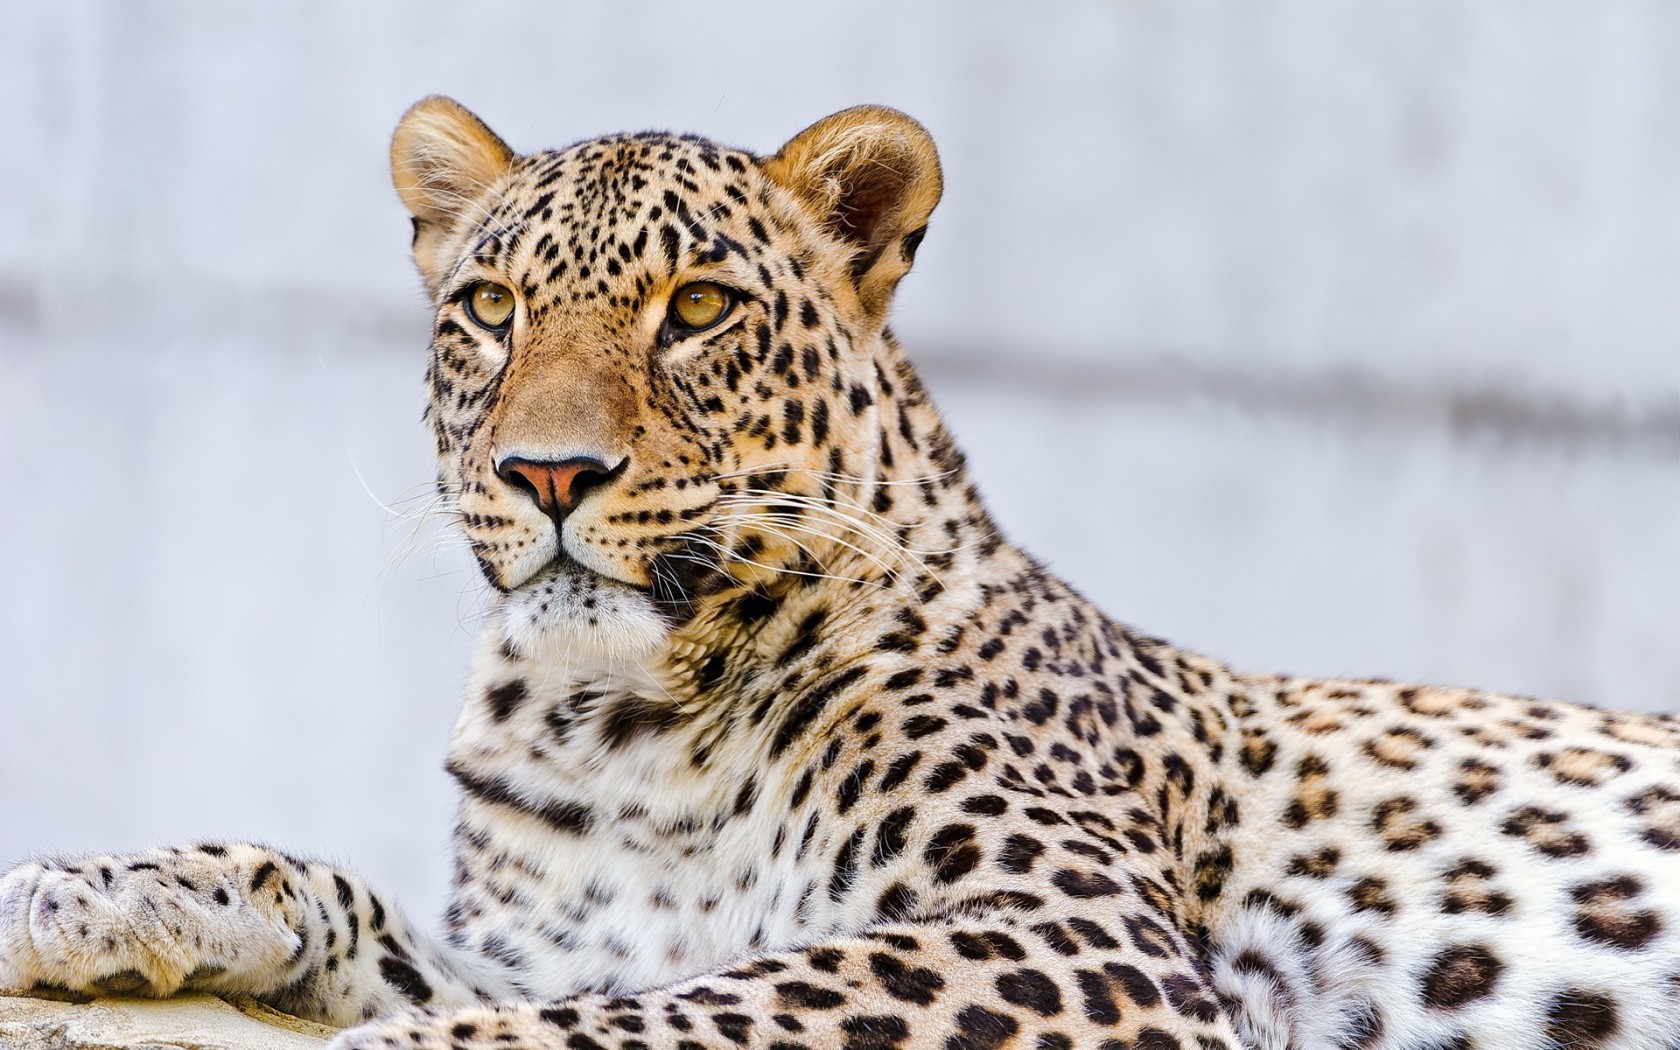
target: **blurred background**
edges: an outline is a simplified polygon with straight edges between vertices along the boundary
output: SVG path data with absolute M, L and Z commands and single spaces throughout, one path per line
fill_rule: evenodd
M 385 161 L 388 135 L 405 106 L 434 91 L 460 98 L 520 150 L 621 130 L 668 126 L 767 152 L 820 115 L 866 100 L 902 107 L 929 126 L 943 150 L 948 191 L 897 308 L 897 323 L 1009 532 L 1121 619 L 1248 668 L 1472 684 L 1652 712 L 1680 708 L 1680 8 L 1667 0 L 1108 0 L 684 4 L 0 1 L 0 843 L 0 867 L 38 849 L 132 848 L 202 836 L 245 836 L 351 862 L 424 915 L 441 908 L 452 797 L 440 764 L 480 607 L 477 576 L 448 537 L 401 519 L 433 473 L 419 418 L 428 325 Z

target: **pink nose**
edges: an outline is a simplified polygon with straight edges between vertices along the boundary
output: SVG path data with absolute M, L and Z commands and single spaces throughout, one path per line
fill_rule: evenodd
M 557 462 L 536 461 L 518 457 L 508 457 L 497 466 L 497 475 L 514 488 L 519 489 L 532 499 L 544 513 L 558 522 L 571 513 L 589 491 L 610 480 L 616 471 L 597 460 L 587 457 L 576 457 Z

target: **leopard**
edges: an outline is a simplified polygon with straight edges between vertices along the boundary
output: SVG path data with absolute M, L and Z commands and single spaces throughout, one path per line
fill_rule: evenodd
M 390 146 L 395 191 L 412 220 L 412 254 L 433 316 L 425 417 L 438 456 L 437 491 L 476 559 L 490 603 L 446 765 L 459 793 L 448 907 L 433 935 L 350 868 L 250 842 L 211 841 L 125 854 L 26 858 L 0 879 L 0 987 L 102 994 L 243 996 L 338 1027 L 334 1050 L 1073 1050 L 1668 1048 L 1680 1046 L 1680 720 L 1469 689 L 1246 672 L 1116 622 L 1003 535 L 888 317 L 944 187 L 930 133 L 896 109 L 865 105 L 825 117 L 767 156 L 672 132 L 618 134 L 520 155 L 457 101 L 434 95 L 403 115 Z

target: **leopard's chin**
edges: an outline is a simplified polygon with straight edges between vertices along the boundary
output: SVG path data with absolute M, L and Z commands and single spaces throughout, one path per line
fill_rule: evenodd
M 641 662 L 656 653 L 666 640 L 671 626 L 660 610 L 658 600 L 647 590 L 601 574 L 569 558 L 562 558 L 499 598 L 493 624 L 507 650 L 529 658 L 547 658 L 595 664 Z

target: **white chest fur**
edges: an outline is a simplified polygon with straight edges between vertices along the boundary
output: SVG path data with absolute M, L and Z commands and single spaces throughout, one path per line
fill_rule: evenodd
M 728 734 L 696 764 L 694 754 L 708 737 L 709 719 L 700 711 L 673 718 L 669 688 L 640 664 L 608 666 L 486 657 L 475 693 L 456 728 L 450 763 L 466 791 L 458 840 L 457 939 L 508 965 L 524 994 L 557 997 L 585 990 L 633 991 L 714 969 L 751 952 L 788 947 L 831 929 L 840 917 L 826 913 L 816 859 L 828 851 L 820 835 L 806 839 L 806 814 L 786 810 L 785 771 L 763 767 L 755 734 Z

